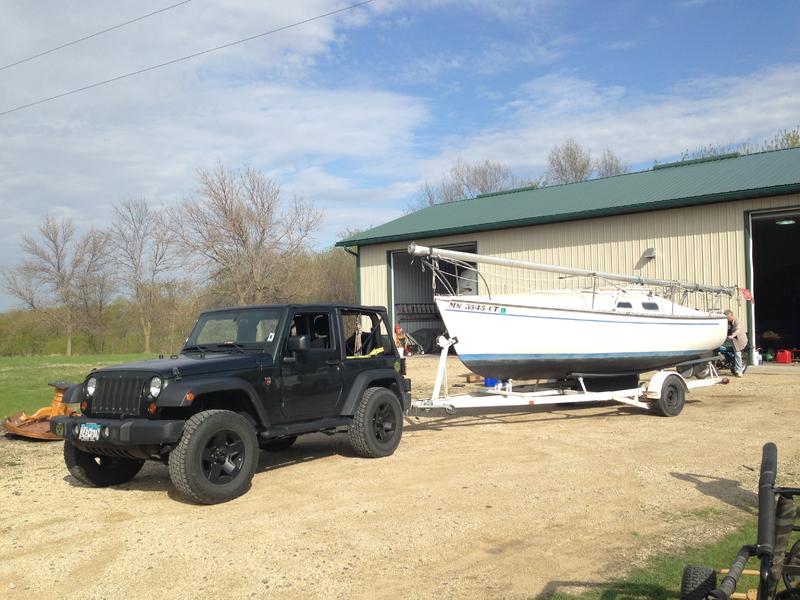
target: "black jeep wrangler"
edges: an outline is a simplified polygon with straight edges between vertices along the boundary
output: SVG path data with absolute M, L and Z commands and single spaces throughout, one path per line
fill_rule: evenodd
M 213 310 L 202 313 L 178 356 L 93 370 L 82 384 L 72 385 L 65 393 L 65 402 L 80 402 L 82 416 L 52 418 L 51 431 L 65 438 L 64 455 L 69 472 L 81 482 L 99 487 L 130 481 L 149 458 L 167 463 L 173 484 L 187 496 L 200 503 L 213 504 L 227 501 L 246 493 L 257 466 L 259 449 L 277 451 L 290 447 L 301 434 L 320 431 L 330 433 L 346 430 L 355 453 L 369 458 L 392 455 L 401 440 L 404 413 L 410 405 L 410 381 L 404 377 L 404 362 L 399 358 L 392 339 L 385 308 L 337 305 L 264 305 Z

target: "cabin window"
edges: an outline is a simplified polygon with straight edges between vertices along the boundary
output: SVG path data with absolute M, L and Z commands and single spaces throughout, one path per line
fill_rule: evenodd
M 657 303 L 653 302 L 643 302 L 642 304 L 642 308 L 646 310 L 659 310 L 659 307 Z
M 633 305 L 629 302 L 618 302 L 616 306 L 617 308 L 626 309 L 631 309 Z

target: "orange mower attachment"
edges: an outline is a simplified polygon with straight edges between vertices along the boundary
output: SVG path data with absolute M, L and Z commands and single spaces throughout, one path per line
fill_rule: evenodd
M 54 396 L 50 406 L 39 409 L 32 415 L 28 415 L 24 412 L 18 413 L 9 417 L 3 422 L 3 426 L 8 433 L 18 436 L 43 440 L 59 440 L 63 439 L 50 432 L 50 418 L 56 416 L 71 416 L 78 413 L 70 405 L 63 402 L 64 392 L 72 384 L 64 382 L 48 383 L 54 390 Z

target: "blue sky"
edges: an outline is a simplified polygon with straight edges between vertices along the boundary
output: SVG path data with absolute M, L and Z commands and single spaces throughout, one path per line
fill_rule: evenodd
M 519 176 L 536 177 L 544 173 L 548 150 L 570 136 L 597 154 L 610 147 L 632 168 L 645 168 L 702 145 L 758 141 L 779 130 L 800 126 L 800 3 L 703 1 L 625 2 L 482 0 L 377 0 L 369 6 L 147 74 L 0 117 L 0 269 L 20 261 L 19 234 L 34 231 L 46 214 L 73 218 L 80 227 L 107 225 L 114 201 L 143 195 L 156 205 L 171 205 L 193 194 L 197 169 L 223 164 L 257 166 L 281 183 L 285 192 L 310 199 L 326 214 L 315 243 L 329 246 L 345 228 L 375 226 L 400 215 L 424 181 L 439 179 L 456 160 L 507 162 Z M 314 16 L 345 5 L 337 0 L 251 2 L 246 0 L 194 0 L 184 6 L 0 73 L 0 110 Z M 165 6 L 169 0 L 118 3 L 90 0 L 68 5 L 54 0 L 32 3 L 2 2 L 0 65 Z M 14 300 L 0 292 L 0 310 L 14 305 Z

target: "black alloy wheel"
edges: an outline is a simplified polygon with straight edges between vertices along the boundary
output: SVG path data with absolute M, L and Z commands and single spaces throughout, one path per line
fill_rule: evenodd
M 392 390 L 381 387 L 371 387 L 364 391 L 356 408 L 352 423 L 349 429 L 350 444 L 359 455 L 370 458 L 386 457 L 392 454 L 400 443 L 403 426 L 403 416 L 400 401 Z
M 179 491 L 198 503 L 211 504 L 226 502 L 244 494 L 249 489 L 257 465 L 259 449 L 256 432 L 252 422 L 242 414 L 231 411 L 214 409 L 199 412 L 187 420 L 179 442 L 169 455 L 169 469 L 172 482 Z
M 234 480 L 241 471 L 245 456 L 245 448 L 243 439 L 234 431 L 225 430 L 218 433 L 210 439 L 203 451 L 201 460 L 203 473 L 212 484 L 225 484 Z
M 395 429 L 397 425 L 397 420 L 394 408 L 390 402 L 384 401 L 376 406 L 372 418 L 373 429 L 376 440 L 380 443 L 384 444 L 388 442 L 395 433 Z

